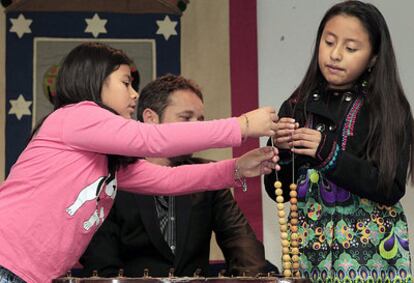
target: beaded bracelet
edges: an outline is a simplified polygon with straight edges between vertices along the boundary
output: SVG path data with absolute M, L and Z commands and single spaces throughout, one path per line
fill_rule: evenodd
M 243 192 L 246 192 L 248 188 L 247 187 L 247 182 L 245 177 L 241 175 L 240 170 L 237 164 L 234 171 L 235 179 L 239 182 Z

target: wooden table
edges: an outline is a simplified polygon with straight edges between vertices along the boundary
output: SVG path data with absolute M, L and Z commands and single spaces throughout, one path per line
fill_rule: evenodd
M 93 277 L 85 278 L 67 277 L 63 277 L 58 279 L 53 280 L 53 283 L 311 283 L 311 281 L 307 279 L 295 278 L 271 277 L 219 277 L 215 278 L 195 277 L 177 277 L 155 278 L 149 277 L 131 278 L 123 277 L 109 278 Z

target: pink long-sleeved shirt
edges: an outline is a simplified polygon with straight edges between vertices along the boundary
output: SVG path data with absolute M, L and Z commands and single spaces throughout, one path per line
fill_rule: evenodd
M 127 190 L 142 193 L 167 195 L 188 193 L 206 189 L 213 190 L 236 185 L 233 176 L 235 161 L 230 160 L 200 165 L 182 166 L 173 168 L 158 166 L 142 160 L 119 170 L 114 176 L 109 176 L 106 153 L 129 156 L 176 156 L 212 147 L 238 146 L 241 141 L 241 133 L 237 120 L 233 118 L 200 123 L 185 123 L 154 125 L 141 123 L 115 115 L 91 102 L 82 102 L 61 108 L 50 115 L 45 121 L 38 133 L 19 157 L 6 180 L 0 187 L 0 265 L 10 270 L 27 282 L 48 282 L 62 275 L 73 266 L 81 255 L 95 232 L 108 214 L 116 194 L 117 185 Z

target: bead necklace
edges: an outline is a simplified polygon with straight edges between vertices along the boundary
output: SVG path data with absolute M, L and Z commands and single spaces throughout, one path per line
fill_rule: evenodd
M 294 181 L 294 154 L 292 151 L 292 182 L 289 187 L 290 189 L 289 196 L 290 194 L 290 219 L 289 226 L 286 217 L 283 193 L 282 184 L 279 180 L 277 171 L 275 169 L 275 174 L 276 180 L 274 184 L 275 190 L 279 222 L 282 251 L 282 265 L 283 269 L 282 273 L 284 277 L 299 277 L 299 244 L 298 229 L 297 186 Z M 272 136 L 271 138 L 272 147 L 274 147 Z M 290 230 L 290 240 L 289 237 L 289 228 Z

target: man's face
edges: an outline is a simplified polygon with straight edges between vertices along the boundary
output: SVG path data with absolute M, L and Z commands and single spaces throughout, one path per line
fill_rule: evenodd
M 153 115 L 149 121 L 144 114 L 144 122 L 157 123 L 165 123 L 197 121 L 204 121 L 204 105 L 202 101 L 195 93 L 190 90 L 177 90 L 170 94 L 168 102 L 168 106 L 164 110 L 161 121 L 156 113 L 152 111 Z M 189 158 L 192 154 L 169 158 L 171 164 L 177 165 Z
M 195 121 L 204 121 L 204 105 L 202 101 L 195 93 L 190 90 L 177 90 L 172 93 L 169 98 L 169 105 L 165 108 L 161 122 L 162 123 L 180 122 Z

